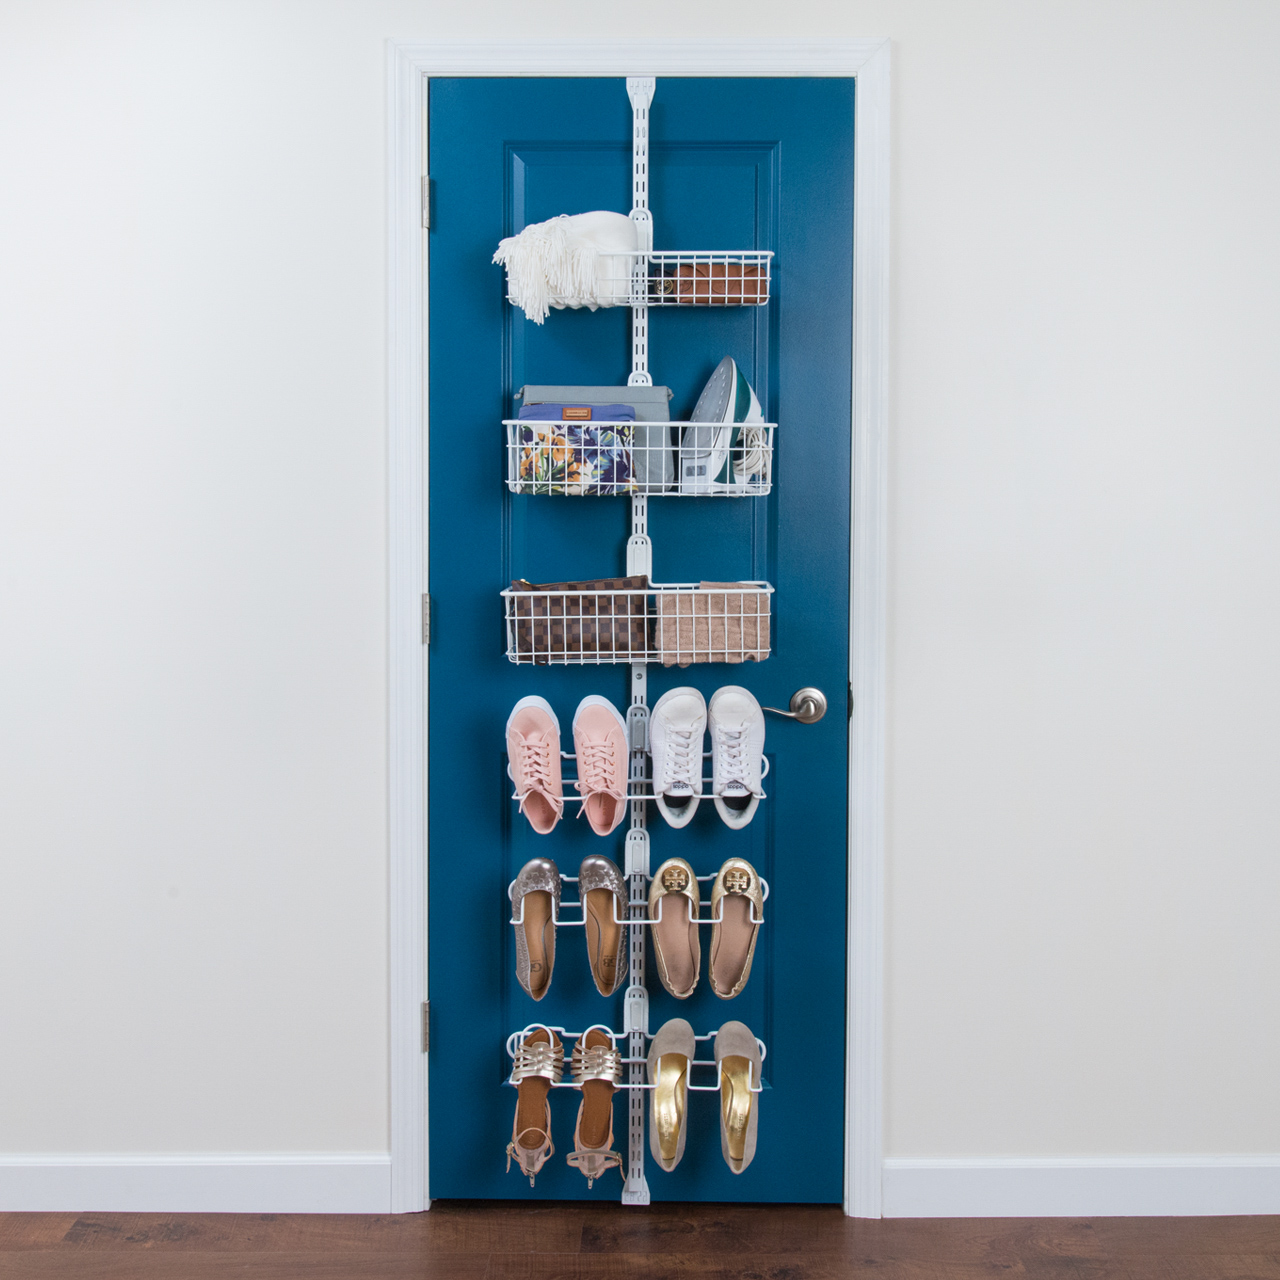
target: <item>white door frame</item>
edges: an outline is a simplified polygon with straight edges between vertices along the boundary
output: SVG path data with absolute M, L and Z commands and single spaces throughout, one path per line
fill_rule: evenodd
M 427 273 L 422 208 L 426 153 L 426 85 L 430 76 L 835 76 L 856 78 L 852 390 L 850 681 L 854 699 L 850 724 L 846 1093 L 844 1208 L 849 1216 L 880 1217 L 882 1202 L 883 919 L 888 365 L 889 40 L 561 40 L 452 40 L 388 43 L 388 338 L 390 1135 L 392 1212 L 413 1212 L 429 1207 L 427 1077 L 422 1005 L 426 997 L 426 669 L 423 604 L 427 580 Z

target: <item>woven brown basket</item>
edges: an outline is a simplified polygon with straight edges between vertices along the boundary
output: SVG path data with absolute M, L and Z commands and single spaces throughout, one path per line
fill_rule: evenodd
M 764 272 L 756 265 L 735 263 L 680 263 L 674 275 L 662 278 L 658 287 L 662 296 L 675 296 L 680 303 L 698 305 L 757 305 L 767 301 L 769 285 Z
M 516 597 L 512 600 L 517 659 L 547 664 L 552 658 L 568 654 L 608 653 L 624 659 L 632 654 L 642 661 L 650 643 L 652 621 L 647 610 L 648 579 L 642 576 L 534 585 L 522 579 L 511 582 L 512 592 L 530 593 L 527 598 Z

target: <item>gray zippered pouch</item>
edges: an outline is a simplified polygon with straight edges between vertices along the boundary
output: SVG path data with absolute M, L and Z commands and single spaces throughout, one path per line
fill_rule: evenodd
M 669 422 L 669 402 L 673 394 L 670 388 L 663 386 L 589 386 L 528 384 L 515 394 L 525 406 L 544 403 L 593 405 L 614 404 L 631 404 L 639 421 Z M 666 427 L 635 427 L 632 478 L 649 489 L 674 487 L 674 442 L 671 429 Z

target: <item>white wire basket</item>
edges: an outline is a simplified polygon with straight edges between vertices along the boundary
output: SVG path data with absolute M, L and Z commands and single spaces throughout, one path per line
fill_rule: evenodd
M 764 306 L 770 301 L 772 251 L 642 251 L 598 253 L 594 287 L 590 295 L 592 306 Z M 580 298 L 552 293 L 549 305 L 558 309 L 584 305 Z M 508 300 L 519 306 L 517 300 L 508 295 Z
M 547 587 L 515 586 L 502 592 L 506 626 L 506 655 L 512 662 L 528 664 L 575 664 L 659 663 L 666 666 L 761 661 L 769 656 L 772 586 L 765 582 L 627 585 L 619 588 L 581 584 Z
M 728 253 L 704 252 L 659 252 L 649 252 L 645 302 L 650 306 L 697 305 L 767 305 L 770 296 L 772 251 L 759 251 Z
M 504 419 L 507 485 L 511 493 L 559 496 L 705 496 L 750 497 L 768 495 L 772 486 L 774 423 L 724 424 L 640 421 L 575 421 Z

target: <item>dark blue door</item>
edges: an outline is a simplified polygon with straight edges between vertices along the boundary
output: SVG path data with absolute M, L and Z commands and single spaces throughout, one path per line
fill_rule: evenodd
M 853 80 L 827 79 L 659 79 L 651 113 L 651 186 L 656 249 L 774 249 L 772 300 L 767 307 L 670 307 L 649 312 L 652 380 L 673 388 L 672 418 L 685 417 L 722 356 L 736 359 L 777 429 L 773 492 L 766 498 L 651 498 L 655 582 L 767 580 L 774 584 L 773 653 L 765 662 L 649 669 L 649 705 L 672 686 L 745 684 L 764 705 L 782 706 L 803 685 L 823 689 L 832 710 L 815 726 L 768 717 L 766 798 L 749 828 L 731 832 L 706 802 L 688 828 L 667 829 L 650 805 L 651 866 L 677 855 L 710 874 L 729 856 L 746 857 L 772 885 L 751 980 L 734 1001 L 716 999 L 704 978 L 691 1000 L 674 1001 L 650 974 L 650 1031 L 677 1015 L 707 1033 L 731 1018 L 745 1022 L 767 1045 L 756 1159 L 742 1175 L 731 1175 L 721 1156 L 715 1093 L 692 1094 L 687 1155 L 672 1174 L 646 1166 L 653 1200 L 839 1202 L 843 1190 L 845 982 Z M 519 667 L 506 660 L 501 591 L 515 577 L 543 583 L 621 575 L 631 507 L 626 497 L 513 496 L 505 490 L 502 419 L 512 416 L 512 392 L 525 384 L 625 384 L 631 366 L 628 310 L 556 311 L 539 328 L 505 302 L 503 273 L 490 260 L 500 238 L 560 213 L 631 208 L 631 109 L 622 79 L 435 79 L 429 90 L 429 147 L 435 199 L 429 246 L 429 564 L 434 610 L 429 683 L 430 1194 L 435 1198 L 618 1198 L 616 1173 L 592 1189 L 563 1159 L 572 1148 L 577 1092 L 552 1091 L 554 1156 L 531 1188 L 517 1170 L 503 1172 L 515 1101 L 504 1044 L 507 1034 L 537 1020 L 578 1030 L 596 1022 L 623 1028 L 622 993 L 605 1000 L 593 988 L 580 930 L 561 930 L 551 993 L 537 1005 L 518 986 L 505 886 L 529 857 L 548 856 L 570 875 L 587 853 L 605 853 L 622 865 L 624 827 L 602 840 L 569 816 L 548 836 L 535 836 L 510 799 L 502 732 L 512 704 L 528 693 L 549 699 L 565 731 L 582 696 L 601 693 L 625 711 L 629 678 L 626 666 Z M 626 1156 L 626 1097 L 615 1098 L 616 1147 Z

